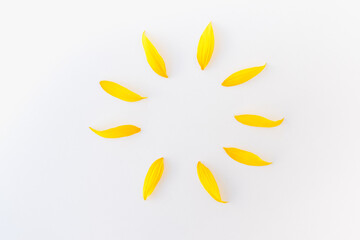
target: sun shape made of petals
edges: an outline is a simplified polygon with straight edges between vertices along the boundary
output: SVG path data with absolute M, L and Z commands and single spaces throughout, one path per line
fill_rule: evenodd
M 198 44 L 196 57 L 201 70 L 205 70 L 211 60 L 215 45 L 215 38 L 212 23 L 210 22 L 201 35 Z M 144 50 L 146 59 L 151 69 L 158 75 L 165 78 L 169 78 L 166 71 L 166 64 L 163 58 L 154 45 L 147 36 L 145 32 L 142 33 L 142 43 Z M 143 190 L 143 197 L 145 201 L 153 192 L 161 179 L 163 173 L 166 169 L 165 158 L 159 158 L 151 164 L 148 170 L 144 181 Z M 227 202 L 222 200 L 219 188 L 214 176 L 208 167 L 199 161 L 196 166 L 198 177 L 202 186 L 211 197 L 218 202 L 223 203 Z M 139 95 L 131 90 L 114 82 L 106 80 L 101 80 L 100 84 L 104 91 L 114 97 L 126 102 L 136 102 L 148 98 Z M 223 147 L 226 154 L 232 159 L 240 163 L 250 166 L 266 166 L 272 163 L 264 160 L 254 153 L 235 147 Z M 263 65 L 239 70 L 229 75 L 221 84 L 224 87 L 233 87 L 244 83 L 252 79 L 261 73 L 267 65 Z M 271 120 L 262 116 L 247 114 L 235 115 L 235 120 L 242 124 L 253 127 L 266 128 L 271 128 L 279 126 L 284 120 L 284 118 L 279 120 Z M 94 133 L 104 138 L 118 138 L 127 137 L 140 132 L 142 130 L 138 127 L 133 125 L 122 125 L 102 130 L 97 130 L 91 127 L 90 128 Z

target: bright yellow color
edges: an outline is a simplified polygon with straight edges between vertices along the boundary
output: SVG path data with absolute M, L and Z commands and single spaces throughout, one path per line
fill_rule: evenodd
M 168 78 L 166 71 L 165 63 L 163 59 L 154 46 L 150 41 L 145 34 L 145 30 L 142 36 L 142 42 L 145 52 L 147 60 L 151 68 L 159 75 L 163 77 Z
M 141 131 L 141 129 L 133 125 L 123 125 L 113 128 L 112 128 L 105 130 L 102 131 L 96 130 L 90 127 L 90 129 L 98 135 L 105 138 L 117 138 L 129 136 L 137 133 Z
M 244 69 L 234 73 L 228 77 L 228 78 L 223 81 L 222 86 L 228 87 L 233 86 L 235 86 L 243 83 L 251 79 L 257 75 L 265 68 L 266 64 L 262 66 L 261 66 Z
M 199 41 L 197 52 L 197 59 L 200 66 L 203 71 L 208 64 L 210 60 L 213 53 L 214 47 L 214 37 L 213 28 L 211 22 L 210 22 L 202 34 Z
M 162 175 L 164 168 L 164 160 L 165 159 L 161 158 L 157 160 L 150 166 L 150 167 L 145 178 L 143 189 L 143 197 L 145 201 L 149 195 L 150 196 L 154 190 L 160 179 Z
M 197 173 L 201 183 L 207 192 L 217 201 L 223 203 L 228 203 L 224 201 L 221 198 L 218 186 L 214 177 L 210 170 L 204 165 L 199 161 L 197 165 Z
M 109 94 L 115 97 L 128 102 L 135 102 L 146 98 L 147 97 L 142 97 L 139 95 L 120 85 L 116 83 L 110 81 L 102 80 L 104 81 L 100 81 L 100 84 L 103 89 Z
M 260 127 L 265 127 L 269 128 L 278 126 L 279 125 L 283 122 L 284 118 L 280 120 L 274 121 L 261 116 L 255 115 L 250 115 L 247 114 L 243 115 L 239 115 L 235 116 L 235 119 L 241 123 L 249 126 Z
M 252 166 L 265 166 L 271 164 L 271 162 L 266 162 L 256 155 L 250 152 L 242 150 L 235 148 L 225 148 L 224 146 L 224 149 L 229 156 L 236 161 L 237 161 L 244 164 Z

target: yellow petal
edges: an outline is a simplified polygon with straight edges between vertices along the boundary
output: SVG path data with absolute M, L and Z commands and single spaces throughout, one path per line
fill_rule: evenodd
M 203 71 L 208 64 L 211 58 L 214 48 L 214 35 L 212 26 L 211 22 L 210 22 L 202 34 L 199 41 L 197 52 L 197 59 L 200 66 Z
M 229 156 L 236 161 L 237 161 L 244 164 L 252 166 L 265 166 L 271 164 L 271 162 L 266 162 L 256 155 L 250 152 L 242 150 L 235 148 L 225 148 L 224 146 L 224 149 Z
M 145 178 L 143 189 L 143 197 L 145 201 L 149 195 L 150 196 L 154 190 L 160 179 L 162 175 L 164 168 L 164 160 L 165 159 L 161 158 L 157 160 L 150 166 L 150 167 Z
M 159 75 L 163 77 L 168 78 L 166 71 L 165 63 L 163 59 L 160 55 L 157 50 L 147 37 L 144 32 L 142 36 L 142 42 L 145 52 L 147 60 L 151 68 Z
M 244 69 L 234 73 L 228 77 L 228 78 L 223 81 L 222 86 L 228 87 L 233 86 L 235 86 L 243 83 L 251 79 L 257 75 L 265 68 L 266 64 L 262 66 L 261 66 Z
M 197 173 L 201 183 L 207 192 L 217 201 L 223 203 L 228 203 L 224 201 L 221 198 L 218 186 L 214 177 L 210 170 L 204 165 L 199 161 L 197 165 Z
M 235 119 L 241 123 L 249 126 L 260 127 L 265 127 L 269 128 L 278 126 L 279 125 L 283 122 L 284 118 L 280 120 L 274 121 L 261 116 L 255 115 L 250 115 L 247 114 L 243 115 L 239 115 L 235 116 Z
M 109 94 L 115 97 L 128 102 L 135 102 L 145 98 L 147 97 L 142 97 L 139 95 L 120 85 L 116 83 L 110 81 L 102 80 L 104 81 L 100 81 L 100 84 L 103 89 Z
M 141 129 L 135 126 L 131 125 L 123 125 L 117 127 L 101 131 L 97 130 L 94 129 L 90 127 L 90 129 L 98 135 L 105 138 L 117 138 L 129 136 L 137 133 L 141 131 Z

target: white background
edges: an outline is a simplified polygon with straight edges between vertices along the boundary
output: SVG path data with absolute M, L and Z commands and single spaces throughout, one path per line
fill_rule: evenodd
M 282 1 L 278 0 L 220 1 L 72 1 L 8 1 L 0 6 L 1 41 L 0 52 L 0 108 L 0 240 L 117 239 L 245 239 L 249 240 L 360 239 L 359 228 L 359 102 L 360 61 L 359 8 L 355 1 Z M 205 71 L 201 71 L 196 59 L 196 49 L 199 38 L 209 21 L 213 22 L 216 43 L 213 57 Z M 141 35 L 144 29 L 165 60 L 169 77 L 165 79 L 155 74 L 147 64 L 141 43 Z M 230 203 L 221 204 L 213 200 L 202 187 L 196 175 L 196 164 L 199 160 L 211 169 L 218 182 L 223 199 Z M 124 102 L 109 95 L 100 88 L 99 81 L 105 79 L 119 83 L 149 98 L 135 103 Z M 143 180 L 151 163 L 161 157 L 165 157 L 165 171 L 160 183 L 146 202 L 142 198 Z M 223 152 L 223 146 L 241 148 L 255 153 L 274 164 L 264 167 L 250 167 L 234 161 Z M 231 73 L 244 68 L 265 64 L 267 68 L 248 83 L 231 88 L 221 87 L 221 82 Z M 271 130 L 240 125 L 232 116 L 236 114 L 259 114 L 275 120 L 285 117 L 284 124 Z M 123 139 L 104 139 L 89 131 L 89 125 L 101 130 L 123 124 L 133 124 L 142 128 L 141 133 Z

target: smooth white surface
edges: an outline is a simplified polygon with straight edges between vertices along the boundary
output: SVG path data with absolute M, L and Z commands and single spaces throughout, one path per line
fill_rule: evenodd
M 359 239 L 359 109 L 359 7 L 355 1 L 297 1 L 146 1 L 73 1 L 9 1 L 1 5 L 1 73 L 0 104 L 1 108 L 0 167 L 0 239 L 8 240 L 107 239 L 233 239 L 262 240 Z M 205 71 L 201 71 L 196 60 L 196 50 L 199 37 L 209 21 L 213 21 L 216 43 L 213 57 Z M 161 78 L 152 71 L 146 62 L 141 42 L 144 29 L 166 61 L 169 79 Z M 200 160 L 211 169 L 217 180 L 224 200 L 230 201 L 226 205 L 215 202 L 202 188 L 196 174 L 196 163 Z M 150 164 L 159 157 L 165 157 L 165 172 L 157 188 L 147 201 L 142 201 L 142 183 Z M 149 98 L 136 103 L 124 102 L 104 93 L 98 82 L 105 79 L 117 82 Z M 225 146 L 237 147 L 251 151 L 274 164 L 266 167 L 249 167 L 233 161 L 221 149 Z M 268 62 L 267 67 L 259 76 L 244 84 L 233 88 L 225 88 L 219 85 L 230 74 L 243 68 L 260 65 Z M 88 126 L 103 129 L 122 124 L 133 124 L 143 128 L 140 134 L 121 139 L 103 139 L 91 132 Z M 248 127 L 236 122 L 233 114 L 259 114 L 274 119 L 286 118 L 278 128 L 266 129 Z

